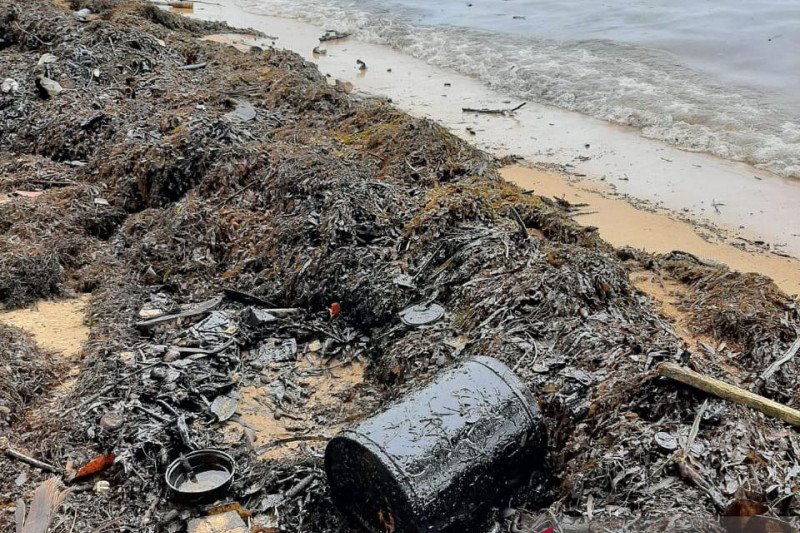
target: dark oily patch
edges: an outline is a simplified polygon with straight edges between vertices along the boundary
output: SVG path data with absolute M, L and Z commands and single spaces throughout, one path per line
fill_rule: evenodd
M 263 364 L 293 360 L 297 352 L 297 343 L 295 339 L 285 339 L 269 338 L 258 347 L 254 361 Z
M 232 394 L 218 396 L 215 398 L 210 407 L 211 412 L 216 415 L 219 421 L 224 421 L 230 419 L 235 413 L 238 405 L 239 397 L 239 393 L 230 393 Z
M 220 335 L 230 332 L 231 322 L 225 313 L 218 311 L 212 311 L 205 319 L 193 326 L 190 330 L 191 335 L 195 338 L 201 340 L 206 339 L 210 337 L 215 338 Z
M 225 118 L 234 121 L 246 122 L 254 119 L 258 115 L 253 105 L 246 101 L 240 100 L 236 102 L 236 108 L 232 111 L 224 115 Z
M 407 308 L 400 312 L 401 319 L 406 325 L 413 326 L 420 326 L 429 324 L 437 321 L 441 319 L 445 312 L 444 307 L 436 303 L 418 304 Z

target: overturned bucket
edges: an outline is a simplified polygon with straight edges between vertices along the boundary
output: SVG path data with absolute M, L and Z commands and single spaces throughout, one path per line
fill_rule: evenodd
M 489 357 L 476 357 L 440 375 L 424 387 L 411 392 L 372 417 L 342 432 L 329 442 L 325 454 L 325 466 L 333 501 L 341 512 L 368 531 L 379 533 L 413 533 L 441 531 L 453 524 L 463 522 L 480 508 L 495 502 L 512 488 L 526 481 L 542 463 L 544 444 L 542 419 L 529 393 L 516 375 L 502 363 Z

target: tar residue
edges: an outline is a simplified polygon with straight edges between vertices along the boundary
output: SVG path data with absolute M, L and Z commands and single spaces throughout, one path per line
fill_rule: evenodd
M 522 383 L 507 367 L 494 359 L 478 357 L 438 376 L 432 383 L 407 395 L 378 414 L 343 432 L 332 441 L 326 452 L 326 464 L 334 502 L 356 522 L 372 531 L 396 531 L 409 532 L 437 530 L 468 518 L 479 508 L 530 477 L 541 456 L 542 429 L 541 420 Z

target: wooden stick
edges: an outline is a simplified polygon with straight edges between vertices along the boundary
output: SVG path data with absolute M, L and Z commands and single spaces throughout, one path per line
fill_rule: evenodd
M 800 426 L 800 411 L 735 386 L 666 361 L 658 366 L 657 371 L 661 375 L 680 382 L 718 397 L 738 404 L 747 406 L 765 414 L 779 419 L 796 426 Z
M 209 312 L 223 301 L 224 296 L 219 296 L 201 303 L 194 307 L 185 311 L 175 314 L 167 315 L 144 321 L 135 323 L 136 328 L 145 328 L 150 327 L 173 320 L 190 317 Z
M 770 365 L 753 383 L 750 388 L 751 391 L 755 391 L 763 387 L 770 378 L 785 364 L 789 361 L 794 358 L 800 348 L 800 334 L 784 356 Z
M 56 467 L 25 455 L 11 448 L 7 448 L 5 452 L 9 457 L 16 459 L 37 468 L 54 473 L 61 473 Z

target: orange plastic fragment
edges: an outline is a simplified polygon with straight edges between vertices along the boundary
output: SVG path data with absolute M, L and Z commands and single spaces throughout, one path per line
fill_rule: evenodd
M 80 468 L 73 479 L 75 480 L 89 477 L 107 469 L 114 464 L 115 456 L 112 452 L 108 454 L 102 455 L 94 458 Z
M 332 317 L 334 317 L 340 314 L 341 312 L 341 306 L 339 303 L 335 302 L 330 305 L 329 310 Z

